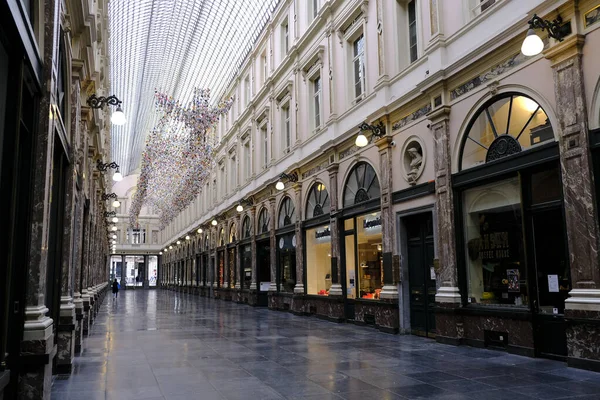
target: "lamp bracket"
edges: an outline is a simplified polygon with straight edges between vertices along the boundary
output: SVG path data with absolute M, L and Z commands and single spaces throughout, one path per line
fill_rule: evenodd
M 117 163 L 113 161 L 109 163 L 101 163 L 103 162 L 99 159 L 98 158 L 97 165 L 97 169 L 100 171 L 106 171 L 110 168 L 111 169 L 116 169 L 118 170 L 120 168 L 118 164 Z
M 119 197 L 115 194 L 117 193 L 112 192 L 114 193 L 107 194 L 103 194 L 101 198 L 105 201 L 112 198 L 116 199 Z
M 116 211 L 113 211 L 109 212 L 105 212 L 104 214 L 106 218 L 111 217 L 115 217 L 116 215 Z
M 293 182 L 297 182 L 298 180 L 298 176 L 296 172 L 294 171 L 289 174 L 285 173 L 283 173 L 280 175 L 280 179 L 286 179 L 289 181 Z
M 369 131 L 373 134 L 371 135 L 379 138 L 385 135 L 386 133 L 385 125 L 380 120 L 379 124 L 375 125 L 370 125 L 365 122 L 362 122 L 359 126 L 359 130 L 362 132 Z
M 240 200 L 239 203 L 240 205 L 250 207 L 254 205 L 253 200 L 250 196 L 249 198 Z
M 118 106 L 123 103 L 114 95 L 106 97 L 102 96 L 99 97 L 95 95 L 97 94 L 93 94 L 87 99 L 87 103 L 90 108 L 97 109 L 102 109 L 106 104 L 111 105 Z
M 565 33 L 562 26 L 563 21 L 561 16 L 559 14 L 553 21 L 545 20 L 535 14 L 534 14 L 531 20 L 528 21 L 531 29 L 541 29 L 542 31 L 547 30 L 548 32 L 548 36 L 555 39 L 559 41 L 563 41 L 564 39 Z

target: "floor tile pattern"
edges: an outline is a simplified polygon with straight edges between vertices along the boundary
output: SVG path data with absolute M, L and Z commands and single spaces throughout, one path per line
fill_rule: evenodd
M 120 293 L 117 301 L 108 295 L 86 341 L 82 355 L 76 358 L 72 376 L 67 380 L 54 379 L 51 398 L 57 400 L 76 399 L 201 400 L 290 399 L 294 400 L 389 399 L 428 399 L 449 400 L 472 399 L 501 400 L 577 398 L 581 400 L 600 399 L 600 374 L 571 368 L 560 362 L 516 356 L 497 351 L 437 344 L 434 340 L 406 335 L 389 335 L 370 328 L 328 322 L 312 317 L 299 317 L 291 314 L 163 290 L 130 290 Z

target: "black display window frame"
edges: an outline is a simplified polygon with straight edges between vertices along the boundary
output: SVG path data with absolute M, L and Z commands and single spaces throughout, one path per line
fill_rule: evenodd
M 462 307 L 458 312 L 470 314 L 487 315 L 493 314 L 518 319 L 530 320 L 533 313 L 535 305 L 533 300 L 537 297 L 538 290 L 535 270 L 532 266 L 532 254 L 531 245 L 533 238 L 531 229 L 529 225 L 531 213 L 539 209 L 561 207 L 564 222 L 564 197 L 561 192 L 561 199 L 540 205 L 531 205 L 531 174 L 554 168 L 558 163 L 559 158 L 558 149 L 558 143 L 544 145 L 507 159 L 471 168 L 452 176 L 455 214 L 454 213 L 456 245 L 457 275 Z M 465 238 L 463 194 L 466 190 L 512 178 L 520 177 L 522 234 L 525 255 L 524 256 L 529 301 L 526 307 L 501 307 L 483 304 L 473 304 L 468 302 L 468 281 L 465 248 Z M 566 234 L 564 240 L 566 246 Z

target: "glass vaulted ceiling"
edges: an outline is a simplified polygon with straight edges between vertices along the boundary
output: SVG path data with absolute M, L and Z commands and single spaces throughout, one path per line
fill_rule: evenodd
M 209 88 L 215 102 L 225 95 L 224 91 L 269 19 L 280 0 L 109 0 L 111 92 L 123 101 L 123 108 L 129 122 L 123 126 L 112 126 L 112 157 L 121 167 L 123 175 L 131 174 L 139 167 L 146 136 L 154 125 L 154 90 L 169 94 L 186 104 L 191 98 L 195 87 Z

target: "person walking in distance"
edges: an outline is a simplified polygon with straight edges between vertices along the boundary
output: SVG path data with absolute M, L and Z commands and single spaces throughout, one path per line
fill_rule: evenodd
M 114 282 L 112 284 L 112 293 L 114 294 L 114 298 L 116 299 L 118 295 L 119 287 L 119 282 L 118 284 L 117 279 L 114 279 Z

